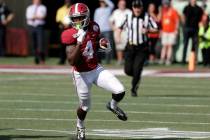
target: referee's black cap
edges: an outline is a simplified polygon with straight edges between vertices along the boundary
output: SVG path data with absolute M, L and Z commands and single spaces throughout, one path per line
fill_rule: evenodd
M 132 3 L 132 7 L 143 7 L 143 2 L 140 0 L 133 0 Z

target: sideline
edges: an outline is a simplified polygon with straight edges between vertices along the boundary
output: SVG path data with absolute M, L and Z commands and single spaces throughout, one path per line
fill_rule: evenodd
M 10 73 L 17 74 L 57 74 L 66 75 L 71 74 L 71 69 L 69 68 L 61 67 L 63 68 L 57 67 L 40 67 L 42 68 L 36 67 L 5 67 L 1 66 L 0 69 L 0 74 L 3 73 L 7 73 L 12 74 Z M 177 77 L 194 78 L 210 78 L 210 72 L 184 72 L 180 71 L 180 72 L 173 71 L 169 71 L 165 72 L 160 70 L 144 70 L 142 75 L 144 76 L 153 77 Z M 107 69 L 109 70 L 115 75 L 121 76 L 125 76 L 123 69 Z

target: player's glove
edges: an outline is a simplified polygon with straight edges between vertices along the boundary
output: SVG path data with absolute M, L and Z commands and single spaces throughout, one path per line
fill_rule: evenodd
M 82 29 L 79 29 L 76 35 L 77 37 L 77 43 L 80 43 L 81 44 L 84 40 L 86 33 L 87 32 Z

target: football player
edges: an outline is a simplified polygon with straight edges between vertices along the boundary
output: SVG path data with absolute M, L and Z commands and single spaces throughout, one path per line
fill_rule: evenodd
M 64 43 L 67 47 L 66 51 L 67 55 L 68 62 L 73 66 L 73 72 L 72 70 L 73 78 L 76 87 L 76 91 L 79 97 L 80 105 L 77 110 L 77 140 L 85 140 L 85 127 L 84 122 L 87 113 L 90 108 L 91 101 L 90 100 L 91 88 L 93 84 L 106 90 L 110 91 L 112 94 L 112 99 L 107 103 L 106 107 L 116 115 L 120 120 L 125 121 L 127 120 L 127 116 L 117 105 L 123 98 L 125 94 L 125 91 L 123 86 L 117 78 L 107 70 L 104 69 L 98 62 L 97 55 L 97 51 L 101 50 L 105 51 L 109 51 L 110 46 L 109 41 L 103 38 L 99 42 L 100 29 L 97 23 L 90 20 L 89 14 L 90 16 L 89 8 L 85 4 L 81 3 L 76 3 L 70 7 L 69 17 L 71 22 L 72 28 L 66 30 L 62 33 L 61 37 L 62 43 Z

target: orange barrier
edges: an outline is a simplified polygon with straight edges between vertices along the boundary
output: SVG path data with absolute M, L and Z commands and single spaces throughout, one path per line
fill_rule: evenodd
M 6 53 L 7 55 L 22 56 L 27 56 L 29 54 L 29 50 L 28 48 L 29 44 L 28 39 L 27 30 L 25 29 L 13 28 L 9 28 L 7 29 L 6 40 Z
M 190 53 L 188 67 L 188 71 L 192 72 L 195 71 L 196 64 L 195 60 L 196 61 L 195 51 L 191 51 Z

